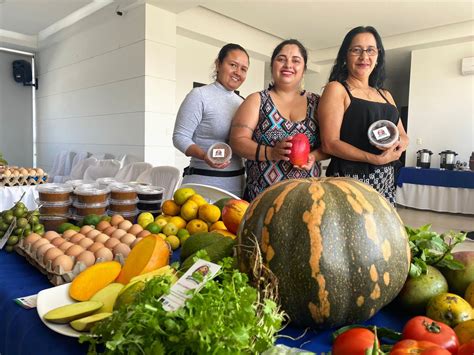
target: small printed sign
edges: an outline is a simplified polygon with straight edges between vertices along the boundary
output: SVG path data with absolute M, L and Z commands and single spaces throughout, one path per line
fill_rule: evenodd
M 376 140 L 378 141 L 388 137 L 390 137 L 390 133 L 387 127 L 386 126 L 382 126 L 372 131 Z
M 14 299 L 14 302 L 26 309 L 29 309 L 36 308 L 37 304 L 37 294 L 33 295 L 27 296 L 24 297 L 21 297 Z
M 200 259 L 193 264 L 193 265 L 171 288 L 169 294 L 162 297 L 161 298 L 164 310 L 169 311 L 174 311 L 182 307 L 187 299 L 192 298 L 192 290 L 199 291 L 204 285 L 208 281 L 214 277 L 221 268 L 219 265 Z M 194 275 L 198 272 L 203 278 L 196 279 Z
M 212 157 L 215 158 L 223 158 L 225 155 L 225 149 L 221 148 L 219 149 L 213 149 L 212 152 Z

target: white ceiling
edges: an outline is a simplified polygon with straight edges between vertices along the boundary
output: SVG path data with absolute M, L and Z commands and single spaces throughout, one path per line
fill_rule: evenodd
M 474 20 L 474 1 L 382 0 L 363 1 L 280 0 L 147 0 L 148 2 L 178 14 L 193 7 L 200 6 L 280 38 L 298 38 L 311 50 L 318 50 L 338 46 L 348 30 L 359 25 L 372 25 L 377 28 L 383 38 Z M 35 36 L 48 31 L 44 30 L 78 10 L 84 12 L 87 7 L 95 6 L 99 9 L 99 4 L 107 5 L 111 0 L 0 0 L 0 37 L 9 31 L 19 35 Z M 390 55 L 397 56 L 398 67 L 410 67 L 405 65 L 409 60 L 409 47 L 395 51 Z M 142 3 L 146 0 L 114 0 L 115 7 L 125 8 L 131 4 Z

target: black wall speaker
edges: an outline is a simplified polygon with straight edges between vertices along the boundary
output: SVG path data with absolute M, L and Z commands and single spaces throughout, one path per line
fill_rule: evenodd
M 30 83 L 32 80 L 31 64 L 27 61 L 23 60 L 16 60 L 12 62 L 13 70 L 13 76 L 15 81 L 21 83 L 25 84 L 26 83 Z

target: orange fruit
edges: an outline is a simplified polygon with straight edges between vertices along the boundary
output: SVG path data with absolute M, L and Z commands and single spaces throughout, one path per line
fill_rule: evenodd
M 199 207 L 208 203 L 204 198 L 204 197 L 198 194 L 194 194 L 188 199 L 197 203 Z
M 173 224 L 180 229 L 185 228 L 185 227 L 187 223 L 182 217 L 178 216 L 174 216 L 170 218 L 168 222 Z
M 216 206 L 211 204 L 205 204 L 199 207 L 199 212 L 198 214 L 199 218 L 207 222 L 214 223 L 218 221 L 221 215 L 220 209 Z
M 202 220 L 198 219 L 193 219 L 187 223 L 186 228 L 190 234 L 191 235 L 192 235 L 198 232 L 207 232 L 208 230 L 208 226 L 206 222 Z
M 197 203 L 193 201 L 186 201 L 181 207 L 181 217 L 187 221 L 197 218 L 198 214 L 199 207 Z
M 223 221 L 217 221 L 210 226 L 209 231 L 220 230 L 227 230 L 227 229 Z
M 175 216 L 179 215 L 181 207 L 172 200 L 165 200 L 161 206 L 163 214 L 171 216 Z

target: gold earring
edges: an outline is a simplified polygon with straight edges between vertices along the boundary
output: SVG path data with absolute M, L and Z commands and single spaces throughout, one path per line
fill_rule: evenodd
M 300 84 L 301 91 L 304 91 L 304 87 L 305 85 L 304 81 L 304 77 L 303 77 Z

